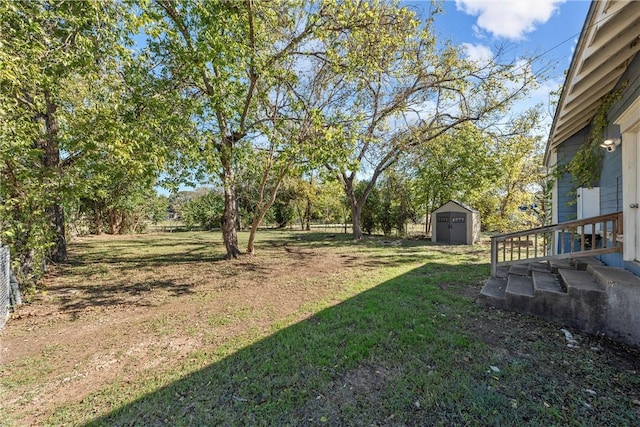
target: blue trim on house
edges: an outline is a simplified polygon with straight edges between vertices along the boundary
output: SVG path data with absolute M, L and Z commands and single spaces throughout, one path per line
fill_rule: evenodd
M 616 253 L 612 254 L 608 254 L 600 255 L 598 258 L 605 264 L 612 267 L 624 268 L 624 264 L 625 264 L 622 257 L 622 254 Z
M 636 262 L 624 262 L 624 268 L 632 273 L 637 276 L 640 276 L 640 263 Z

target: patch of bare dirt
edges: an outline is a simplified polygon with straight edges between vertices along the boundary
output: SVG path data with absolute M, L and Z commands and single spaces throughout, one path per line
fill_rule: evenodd
M 197 348 L 216 348 L 232 337 L 249 333 L 251 328 L 266 332 L 274 322 L 295 315 L 304 304 L 324 298 L 328 299 L 339 290 L 350 268 L 358 265 L 360 260 L 356 253 L 346 257 L 335 251 L 282 246 L 272 248 L 256 257 L 244 256 L 235 261 L 200 260 L 178 254 L 175 262 L 154 262 L 152 255 L 145 261 L 136 256 L 101 261 L 97 258 L 82 257 L 86 247 L 74 244 L 71 255 L 73 264 L 54 268 L 45 280 L 44 291 L 13 315 L 0 335 L 2 368 L 0 379 L 23 378 L 16 383 L 5 385 L 4 410 L 28 416 L 20 421 L 24 425 L 41 424 L 61 404 L 84 400 L 93 392 L 110 384 L 129 381 L 143 372 L 171 369 Z M 92 237 L 89 242 L 99 246 L 100 240 Z M 86 277 L 80 283 L 78 277 Z
M 336 247 L 272 244 L 262 248 L 259 255 L 226 262 L 210 250 L 211 242 L 204 241 L 181 246 L 179 237 L 117 237 L 85 238 L 71 247 L 71 264 L 52 269 L 44 284 L 44 291 L 17 312 L 0 333 L 0 395 L 4 411 L 11 417 L 19 416 L 19 425 L 41 425 L 61 405 L 83 402 L 98 390 L 127 383 L 158 371 L 169 371 L 184 364 L 195 350 L 215 351 L 234 337 L 269 332 L 279 321 L 295 322 L 307 316 L 305 305 L 320 301 L 333 301 L 349 279 L 365 274 L 368 268 L 378 268 L 383 260 L 369 258 L 362 253 Z M 487 309 L 477 319 L 470 319 L 466 333 L 484 341 L 500 361 L 526 364 L 533 372 L 546 371 L 544 378 L 564 375 L 563 367 L 553 366 L 549 354 L 566 352 L 567 358 L 594 352 L 609 363 L 614 360 L 622 375 L 636 375 L 640 370 L 638 352 L 595 337 L 577 335 L 581 349 L 568 349 L 558 326 L 519 315 Z M 398 372 L 392 367 L 365 365 L 338 374 L 321 394 L 314 396 L 299 411 L 300 420 L 321 408 L 339 420 L 339 412 L 357 403 L 360 409 L 374 404 Z M 437 285 L 472 299 L 476 298 L 482 283 L 472 286 L 445 281 Z M 627 390 L 629 395 L 640 402 L 637 390 Z M 433 274 L 431 270 L 418 270 L 410 275 Z M 433 252 L 449 250 L 443 247 L 432 247 Z M 123 244 L 117 252 L 112 249 L 114 243 Z M 393 419 L 387 419 L 386 425 L 400 424 Z M 640 404 L 633 403 L 635 410 L 640 410 Z

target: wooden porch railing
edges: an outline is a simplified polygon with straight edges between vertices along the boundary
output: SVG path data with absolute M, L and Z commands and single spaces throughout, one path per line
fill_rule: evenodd
M 558 259 L 618 252 L 622 252 L 622 243 L 618 238 L 622 236 L 623 228 L 623 219 L 622 212 L 610 214 L 552 225 L 519 232 L 505 234 L 491 237 L 491 276 L 496 277 L 498 266 L 518 262 L 543 260 L 551 258 Z

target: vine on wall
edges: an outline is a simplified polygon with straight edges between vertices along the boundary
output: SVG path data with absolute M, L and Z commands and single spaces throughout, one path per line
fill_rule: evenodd
M 600 145 L 604 136 L 606 128 L 608 124 L 607 113 L 612 105 L 616 102 L 621 99 L 624 88 L 624 86 L 616 90 L 611 92 L 604 98 L 593 119 L 591 131 L 587 140 L 578 151 L 574 157 L 566 166 L 566 171 L 572 175 L 577 187 L 593 187 L 599 182 L 601 173 L 604 151 Z

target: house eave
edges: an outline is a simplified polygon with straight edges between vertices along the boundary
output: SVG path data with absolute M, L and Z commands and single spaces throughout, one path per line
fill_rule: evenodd
M 556 148 L 567 139 L 585 127 L 591 122 L 603 99 L 616 85 L 632 59 L 640 50 L 640 1 L 605 0 L 592 2 L 590 7 L 571 62 L 554 116 L 545 152 L 544 163 L 548 164 L 550 152 Z

